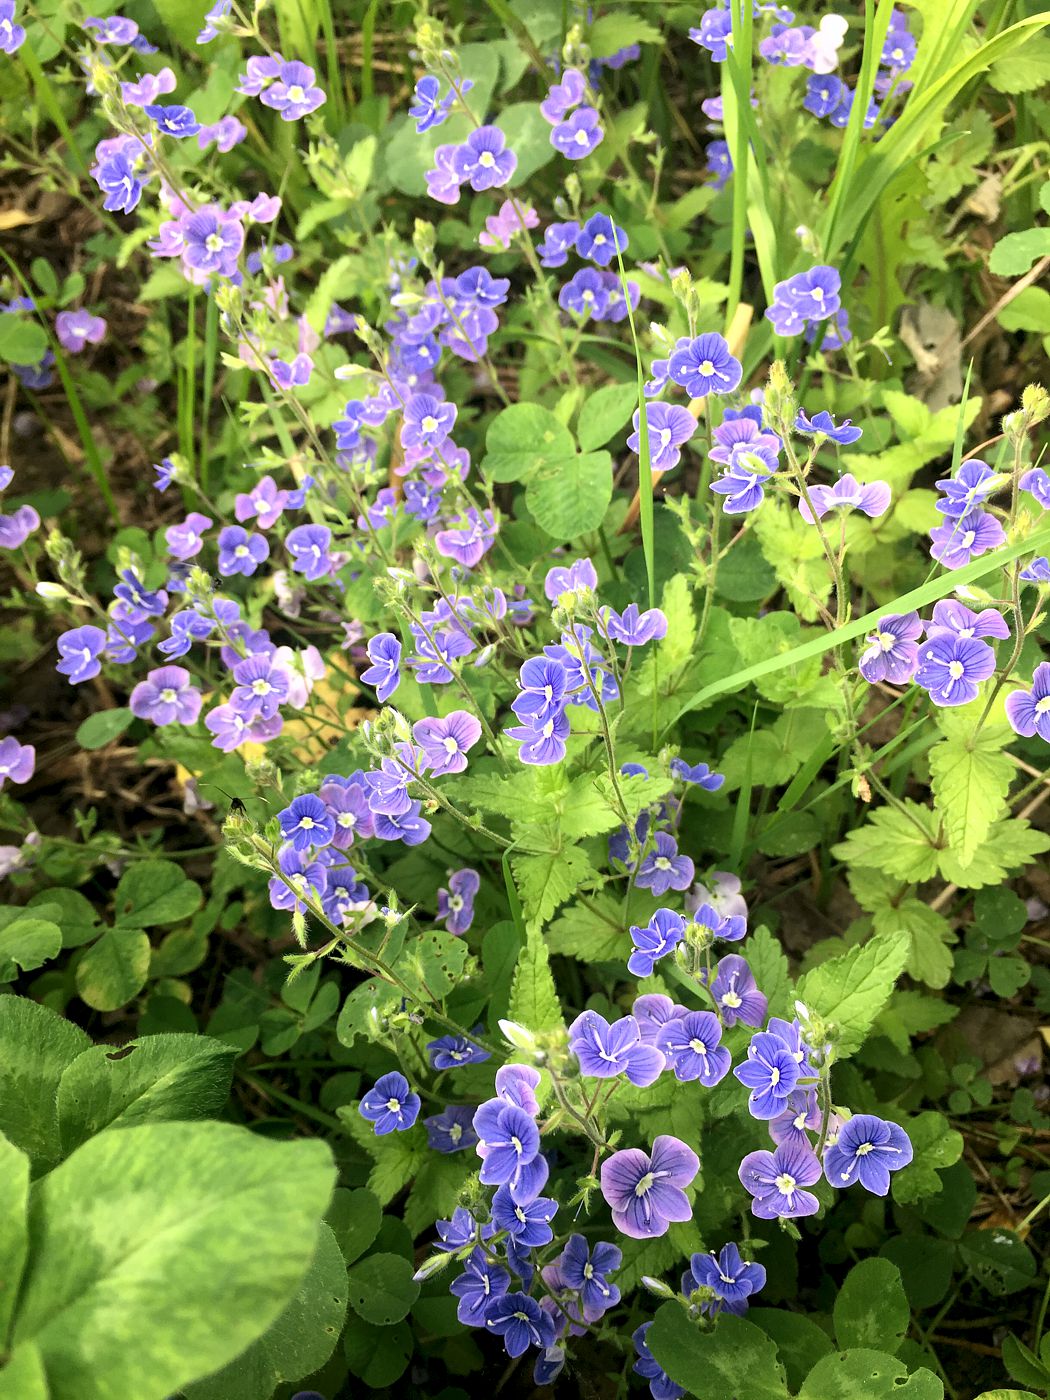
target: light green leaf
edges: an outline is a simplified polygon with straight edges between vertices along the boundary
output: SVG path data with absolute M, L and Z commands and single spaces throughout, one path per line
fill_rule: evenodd
M 773 1341 L 759 1328 L 742 1318 L 723 1313 L 713 1331 L 702 1333 L 678 1303 L 668 1302 L 659 1307 L 646 1339 L 650 1350 L 664 1371 L 699 1400 L 780 1400 L 788 1398 L 784 1373 Z
M 588 30 L 587 42 L 593 56 L 597 58 L 609 58 L 624 48 L 643 43 L 663 43 L 663 36 L 660 29 L 628 12 L 603 16 L 595 21 Z
M 846 839 L 832 848 L 832 854 L 849 867 L 869 867 L 909 883 L 917 883 L 929 879 L 937 873 L 940 853 L 937 846 L 938 822 L 932 810 L 905 798 L 897 807 L 884 806 L 873 811 L 866 824 L 848 833 Z
M 862 946 L 851 948 L 846 954 L 823 963 L 803 976 L 797 987 L 797 997 L 825 1022 L 839 1058 L 847 1056 L 859 1049 L 878 1015 L 889 999 L 896 981 L 905 966 L 910 948 L 910 939 L 905 932 L 878 935 Z
M 56 924 L 44 918 L 36 918 L 23 914 L 0 930 L 0 983 L 12 982 L 19 975 L 19 971 L 29 971 L 37 969 L 60 953 L 62 946 L 61 931 Z
M 760 926 L 751 933 L 747 943 L 747 960 L 759 989 L 768 998 L 768 1014 L 772 1016 L 786 1016 L 789 1012 L 793 994 L 787 958 L 780 943 L 766 926 Z
M 0 1371 L 0 1400 L 51 1400 L 42 1355 L 34 1344 L 26 1344 L 17 1351 Z
M 1043 334 L 1050 332 L 1050 292 L 1041 287 L 1032 286 L 1026 288 L 997 313 L 996 320 L 1006 331 L 1025 331 Z
M 414 988 L 421 1002 L 428 1003 L 441 1000 L 456 986 L 470 979 L 476 970 L 476 964 L 464 939 L 443 930 L 430 930 L 406 942 L 398 960 L 398 971 L 407 983 Z
M 562 463 L 575 455 L 575 444 L 571 433 L 551 411 L 537 404 L 523 402 L 506 407 L 491 420 L 486 435 L 486 454 L 481 463 L 481 471 L 494 482 L 522 481 L 545 463 Z
M 988 81 L 998 92 L 1012 94 L 1034 91 L 1050 84 L 1050 40 L 1042 36 L 1029 39 L 1020 51 L 993 64 L 989 72 Z
M 118 1395 L 159 1400 L 233 1360 L 279 1316 L 299 1286 L 314 1253 L 319 1223 L 335 1179 L 329 1148 L 317 1140 L 282 1143 L 256 1136 L 238 1126 L 215 1123 L 146 1124 L 93 1138 L 32 1188 L 30 1207 L 30 1270 L 18 1304 L 14 1330 L 15 1357 L 23 1344 L 35 1343 L 43 1357 L 52 1400 L 109 1400 Z
M 965 888 L 976 889 L 1000 883 L 1007 873 L 1032 862 L 1036 856 L 1050 849 L 1050 838 L 1046 833 L 1032 828 L 1027 819 L 1009 818 L 994 823 L 989 830 L 986 840 L 978 849 L 970 862 L 964 864 L 953 851 L 947 849 L 939 852 L 939 867 L 944 879 Z
M 850 1270 L 836 1297 L 833 1313 L 836 1339 L 841 1350 L 860 1347 L 896 1354 L 909 1328 L 911 1317 L 909 1305 L 902 1286 L 900 1272 L 890 1260 L 875 1257 L 861 1260 Z
M 39 892 L 29 902 L 29 908 L 37 911 L 39 916 L 59 924 L 64 948 L 78 947 L 95 938 L 99 932 L 98 917 L 93 907 L 80 891 L 59 887 L 53 887 Z
M 547 945 L 549 952 L 574 957 L 582 962 L 625 961 L 631 950 L 631 940 L 621 918 L 622 903 L 600 893 L 586 903 L 576 902 L 567 907 L 554 921 L 547 932 Z
M 350 1304 L 359 1316 L 376 1326 L 391 1326 L 406 1316 L 419 1294 L 419 1284 L 413 1280 L 413 1265 L 400 1256 L 387 1253 L 378 1253 L 369 1256 L 352 1267 L 348 1279 Z
M 120 879 L 115 896 L 115 918 L 124 928 L 144 928 L 173 922 L 191 916 L 201 903 L 201 889 L 195 882 L 188 879 L 174 862 L 163 860 L 135 862 Z
M 77 729 L 75 739 L 80 747 L 87 750 L 96 750 L 104 747 L 121 735 L 133 722 L 134 716 L 128 707 L 116 707 L 91 714 L 84 719 Z
M 30 1165 L 29 1158 L 5 1137 L 0 1134 L 0 1354 L 6 1353 L 9 1329 L 28 1252 L 28 1230 L 27 1219 Z
M 162 1121 L 217 1117 L 228 1097 L 236 1051 L 231 1047 L 211 1037 L 183 1034 L 152 1035 L 118 1048 L 101 1044 L 83 1052 L 63 1073 L 58 1089 L 57 1108 L 63 1153 L 69 1154 L 79 1144 L 105 1128 L 128 1127 L 145 1120 Z
M 500 109 L 498 124 L 505 136 L 507 144 L 517 156 L 517 164 L 510 181 L 510 187 L 515 188 L 523 184 L 538 170 L 554 159 L 556 152 L 551 142 L 551 126 L 542 115 L 538 102 L 517 102 Z
M 102 937 L 85 952 L 76 967 L 76 982 L 78 993 L 89 1006 L 101 1011 L 117 1010 L 133 998 L 146 983 L 150 961 L 150 943 L 146 933 L 136 928 L 119 925 L 104 931 Z
M 589 452 L 606 444 L 630 421 L 638 402 L 637 386 L 631 383 L 606 385 L 587 397 L 581 408 L 577 425 L 577 437 L 582 451 Z
M 989 270 L 998 277 L 1019 277 L 1028 272 L 1036 261 L 1050 254 L 1050 227 L 1039 227 L 1010 233 L 999 240 L 992 249 L 988 262 Z
M 820 1360 L 807 1377 L 797 1400 L 899 1400 L 944 1400 L 944 1384 L 929 1369 L 921 1368 L 909 1376 L 907 1366 L 895 1357 L 879 1351 L 858 1349 L 832 1354 Z
M 1006 799 L 1016 768 L 1001 749 L 1013 737 L 1007 726 L 988 726 L 969 736 L 951 736 L 940 741 L 929 752 L 933 795 L 953 852 L 963 864 L 968 864 L 985 840 L 992 825 L 1007 809 Z
M 29 1155 L 37 1172 L 52 1165 L 61 1156 L 56 1097 L 63 1071 L 92 1043 L 84 1031 L 48 1008 L 22 996 L 8 995 L 0 997 L 0 1131 L 17 1147 Z
M 526 921 L 540 925 L 546 924 L 557 908 L 576 892 L 594 871 L 585 852 L 577 847 L 568 847 L 555 856 L 545 854 L 512 857 L 511 862 L 518 891 L 524 908 Z
M 365 1188 L 347 1189 L 339 1186 L 335 1192 L 325 1219 L 332 1229 L 347 1264 L 353 1263 L 376 1239 L 382 1220 L 382 1209 L 375 1195 Z
M 43 357 L 48 347 L 47 335 L 36 320 L 12 313 L 1 313 L 0 318 L 0 360 L 21 365 L 37 364 Z
M 963 1138 L 940 1113 L 929 1111 L 909 1120 L 905 1126 L 912 1143 L 914 1155 L 912 1163 L 892 1176 L 892 1193 L 894 1200 L 901 1204 L 911 1204 L 925 1197 L 939 1193 L 942 1188 L 938 1172 L 960 1160 L 963 1148 Z
M 279 1384 L 296 1381 L 312 1374 L 325 1364 L 335 1349 L 346 1315 L 348 1292 L 346 1265 L 332 1230 L 323 1221 L 319 1227 L 317 1248 L 306 1275 L 282 1313 L 256 1342 L 219 1372 L 186 1388 L 187 1400 L 268 1400 Z
M 511 989 L 508 1018 L 532 1031 L 551 1030 L 563 1024 L 563 1014 L 551 971 L 547 947 L 537 925 L 531 924 L 527 927 L 526 943 L 520 954 Z
M 556 540 L 571 541 L 601 525 L 612 497 L 612 464 L 608 452 L 599 451 L 541 465 L 530 476 L 526 489 L 526 503 L 530 512 L 544 531 Z

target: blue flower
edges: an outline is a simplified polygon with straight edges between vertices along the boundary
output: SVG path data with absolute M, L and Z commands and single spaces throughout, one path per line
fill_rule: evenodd
M 465 1261 L 464 1272 L 450 1284 L 450 1292 L 460 1299 L 457 1310 L 457 1319 L 466 1326 L 485 1327 L 486 1311 L 491 1303 L 507 1294 L 510 1284 L 510 1275 L 505 1269 L 488 1260 L 483 1250 L 475 1248 Z
M 147 105 L 144 109 L 145 114 L 155 122 L 162 133 L 177 138 L 184 138 L 196 135 L 201 129 L 201 125 L 190 108 L 180 105 Z
M 814 1215 L 820 1207 L 817 1197 L 805 1188 L 816 1183 L 821 1176 L 821 1165 L 812 1149 L 805 1145 L 783 1143 L 773 1151 L 761 1150 L 747 1154 L 741 1162 L 738 1174 L 741 1182 L 753 1197 L 752 1212 L 759 1219 L 798 1218 Z
M 669 359 L 669 374 L 671 379 L 686 389 L 691 398 L 702 398 L 712 394 L 727 394 L 737 388 L 742 379 L 742 365 L 730 352 L 727 341 L 720 335 L 710 332 L 699 336 L 674 350 Z
M 616 225 L 608 215 L 601 213 L 592 216 L 583 226 L 576 240 L 576 250 L 580 256 L 594 262 L 602 267 L 607 267 L 613 260 L 618 252 L 622 254 L 628 246 L 628 237 L 625 230 Z
M 335 823 L 324 802 L 315 794 L 304 794 L 294 799 L 290 806 L 278 814 L 283 838 L 291 843 L 295 850 L 303 851 L 313 847 L 323 847 L 330 843 L 335 833 Z
M 415 119 L 417 135 L 444 124 L 456 99 L 456 93 L 452 89 L 444 98 L 440 98 L 440 82 L 435 76 L 427 74 L 417 82 L 414 92 L 415 102 L 408 110 L 408 114 Z M 465 94 L 474 86 L 470 79 L 464 79 L 460 85 L 460 91 Z
M 448 1034 L 428 1043 L 426 1049 L 432 1069 L 445 1070 L 460 1068 L 465 1065 L 481 1063 L 491 1058 L 490 1054 L 464 1037 L 457 1034 Z
M 803 411 L 799 411 L 794 424 L 796 431 L 806 435 L 822 435 L 840 445 L 848 445 L 859 440 L 862 435 L 862 429 L 853 426 L 848 418 L 840 425 L 836 427 L 832 415 L 825 409 L 813 415 L 812 419 L 808 418 Z
M 491 1219 L 497 1229 L 507 1231 L 521 1248 L 538 1248 L 550 1243 L 553 1238 L 553 1232 L 550 1223 L 558 1209 L 557 1201 L 539 1196 L 525 1203 L 514 1201 L 508 1186 L 502 1184 L 494 1194 L 491 1207 Z
M 551 223 L 546 229 L 543 241 L 536 245 L 542 267 L 553 268 L 565 265 L 569 253 L 575 246 L 580 230 L 580 224 L 576 220 Z
M 637 604 L 632 601 L 619 616 L 612 608 L 604 607 L 601 612 L 602 621 L 610 638 L 628 647 L 640 646 L 665 637 L 667 632 L 667 618 L 660 609 L 652 608 L 641 614 Z
M 406 1078 L 400 1072 L 394 1071 L 381 1077 L 362 1098 L 359 1105 L 359 1114 L 373 1124 L 375 1135 L 385 1135 L 395 1131 L 405 1131 L 413 1126 L 418 1116 L 421 1104 L 419 1095 L 412 1091 Z
M 561 308 L 578 316 L 591 316 L 599 320 L 605 315 L 609 300 L 608 291 L 600 273 L 590 268 L 584 268 L 575 273 L 572 279 L 561 288 L 557 302 Z
M 951 518 L 961 518 L 969 515 L 990 496 L 1000 483 L 995 472 L 985 463 L 974 458 L 963 463 L 954 477 L 938 479 L 935 484 L 944 494 L 944 498 L 936 502 L 936 508 L 943 514 Z
M 885 1196 L 890 1188 L 890 1173 L 910 1164 L 913 1156 L 912 1144 L 906 1133 L 896 1124 L 869 1114 L 859 1114 L 852 1118 L 842 1127 L 834 1144 L 827 1149 L 824 1158 L 824 1174 L 830 1185 L 842 1189 L 858 1181 L 865 1189 L 879 1196 Z
M 427 1133 L 429 1147 L 447 1155 L 476 1146 L 478 1139 L 472 1128 L 472 1109 L 465 1105 L 449 1105 L 441 1114 L 428 1117 L 423 1120 Z
M 640 863 L 635 879 L 638 887 L 650 890 L 655 897 L 662 897 L 669 889 L 686 890 L 692 882 L 694 874 L 694 863 L 689 857 L 679 855 L 677 843 L 669 833 L 657 832 L 654 838 L 654 848 L 649 851 Z
M 956 633 L 937 631 L 920 646 L 918 668 L 915 674 L 916 684 L 928 692 L 933 703 L 940 707 L 951 707 L 966 704 L 977 698 L 980 684 L 989 678 L 995 670 L 995 653 L 989 644 L 975 637 L 965 638 Z
M 655 911 L 646 927 L 631 926 L 630 933 L 635 948 L 628 960 L 627 968 L 635 977 L 646 977 L 651 976 L 656 962 L 671 952 L 681 940 L 685 931 L 685 920 L 681 915 L 669 909 L 662 908 Z
M 509 1357 L 521 1356 L 530 1346 L 545 1350 L 554 1344 L 556 1333 L 555 1321 L 535 1300 L 522 1292 L 507 1294 L 490 1302 L 485 1311 L 485 1327 L 503 1338 L 504 1345 Z
M 743 1260 L 736 1243 L 727 1243 L 717 1255 L 696 1253 L 691 1256 L 689 1270 L 682 1275 L 681 1286 L 683 1294 L 688 1298 L 695 1289 L 708 1288 L 714 1293 L 717 1303 L 707 1303 L 702 1310 L 709 1313 L 721 1311 L 741 1316 L 747 1311 L 749 1299 L 764 1288 L 766 1281 L 766 1270 L 760 1263 Z
M 374 686 L 379 703 L 385 703 L 395 691 L 400 683 L 400 661 L 402 649 L 400 641 L 391 633 L 379 633 L 368 642 L 366 650 L 372 665 L 362 673 L 360 679 L 366 684 Z
M 670 771 L 672 775 L 687 784 L 696 785 L 709 792 L 718 791 L 724 784 L 726 776 L 712 770 L 706 762 L 691 766 L 682 757 L 675 757 L 670 764 Z
M 752 1039 L 747 1052 L 747 1060 L 733 1071 L 735 1077 L 751 1091 L 748 1097 L 748 1109 L 753 1117 L 765 1120 L 772 1119 L 782 1112 L 799 1078 L 799 1065 L 784 1042 L 778 1036 L 767 1033 L 757 1033 Z
M 717 939 L 733 942 L 743 939 L 747 931 L 747 919 L 739 915 L 722 916 L 711 904 L 702 903 L 694 915 L 694 922 L 706 930 L 710 940 Z
M 730 1051 L 720 1045 L 722 1027 L 717 1017 L 707 1011 L 696 1011 L 670 1020 L 664 1025 L 656 1040 L 657 1046 L 666 1058 L 680 1082 L 698 1081 L 706 1087 L 714 1087 L 731 1069 Z

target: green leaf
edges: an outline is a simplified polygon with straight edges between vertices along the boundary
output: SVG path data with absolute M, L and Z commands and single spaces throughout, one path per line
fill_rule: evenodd
M 768 1014 L 772 1016 L 786 1016 L 790 1010 L 793 994 L 787 958 L 780 943 L 767 927 L 759 926 L 749 937 L 747 947 L 747 960 L 759 989 L 768 998 Z
M 939 852 L 939 867 L 943 878 L 964 888 L 975 889 L 1000 883 L 1009 871 L 1028 864 L 1038 855 L 1050 848 L 1050 837 L 1045 832 L 1033 829 L 1028 821 L 1020 818 L 1010 818 L 993 823 L 984 842 L 978 849 L 969 863 L 963 863 L 950 849 Z
M 268 1400 L 279 1384 L 296 1381 L 313 1374 L 325 1364 L 336 1347 L 346 1314 L 348 1293 L 346 1265 L 332 1230 L 322 1222 L 319 1227 L 317 1248 L 307 1272 L 289 1303 L 265 1333 L 222 1371 L 186 1388 L 187 1400 Z
M 419 1294 L 419 1284 L 413 1280 L 413 1265 L 399 1255 L 379 1253 L 368 1257 L 353 1266 L 349 1272 L 349 1300 L 356 1313 L 366 1321 L 377 1326 L 391 1326 L 406 1316 Z
M 40 917 L 49 919 L 59 925 L 64 948 L 78 947 L 94 939 L 99 934 L 99 926 L 96 912 L 88 900 L 76 890 L 59 887 L 52 887 L 37 894 L 29 902 L 29 908 L 38 910 Z
M 398 972 L 415 991 L 422 1002 L 441 1001 L 452 989 L 472 976 L 476 968 L 465 939 L 441 930 L 431 930 L 407 941 L 397 960 Z
M 550 952 L 574 957 L 583 962 L 624 961 L 630 951 L 631 941 L 621 919 L 622 904 L 606 895 L 600 893 L 584 904 L 578 901 L 572 904 L 554 920 L 547 933 L 547 946 Z
M 888 1260 L 876 1257 L 862 1260 L 850 1270 L 836 1297 L 833 1314 L 836 1339 L 841 1350 L 860 1347 L 896 1354 L 909 1328 L 911 1315 L 897 1267 Z
M 797 1390 L 806 1375 L 818 1361 L 832 1350 L 832 1342 L 826 1331 L 808 1315 L 769 1308 L 753 1307 L 748 1310 L 747 1320 L 761 1328 L 775 1343 L 781 1364 L 785 1367 L 788 1384 L 792 1391 Z
M 1036 261 L 1050 254 L 1050 228 L 1039 227 L 1007 234 L 995 244 L 989 257 L 989 270 L 995 275 L 1005 277 L 1019 277 L 1028 272 Z
M 316 1246 L 317 1228 L 336 1175 L 329 1149 L 319 1141 L 273 1142 L 234 1125 L 212 1123 L 142 1125 L 93 1138 L 33 1187 L 30 1204 L 30 1268 L 18 1304 L 14 1332 L 15 1357 L 27 1342 L 37 1345 L 45 1363 L 51 1400 L 109 1400 L 118 1395 L 159 1400 L 233 1360 L 281 1314 L 303 1279 Z
M 526 921 L 545 925 L 558 907 L 574 894 L 593 872 L 589 859 L 583 850 L 577 847 L 567 847 L 556 856 L 546 855 L 514 856 L 511 861 L 516 883 L 524 909 Z
M 575 444 L 571 433 L 551 411 L 537 404 L 523 402 L 506 407 L 491 420 L 486 435 L 486 454 L 481 464 L 481 471 L 494 482 L 509 482 L 523 480 L 545 463 L 560 463 L 573 457 L 575 453 Z
M 151 949 L 147 934 L 136 928 L 119 925 L 104 931 L 102 937 L 85 952 L 76 967 L 76 984 L 79 995 L 90 1006 L 99 1011 L 114 1011 L 128 1003 L 145 985 L 149 970 Z
M 508 1013 L 509 1019 L 533 1031 L 556 1029 L 563 1024 L 563 1014 L 551 971 L 547 947 L 537 925 L 529 924 L 527 931 L 526 943 L 520 954 L 512 985 Z
M 1009 757 L 1001 751 L 1013 736 L 1007 726 L 987 726 L 975 734 L 946 737 L 931 749 L 929 755 L 933 794 L 953 851 L 962 863 L 968 864 L 985 840 L 992 825 L 1007 809 L 1006 797 L 1016 770 Z
M 1040 1397 L 1029 1391 L 1022 1391 L 1014 1389 L 997 1388 L 993 1390 L 983 1391 L 975 1400 L 1040 1400 Z
M 590 27 L 587 34 L 587 42 L 594 58 L 607 58 L 634 44 L 663 42 L 663 35 L 658 28 L 628 12 L 603 16 L 595 21 Z
M 186 878 L 179 866 L 167 860 L 135 862 L 122 876 L 115 895 L 115 916 L 121 927 L 138 929 L 169 923 L 188 917 L 197 909 L 201 901 L 201 889 L 195 882 Z
M 998 92 L 1012 94 L 1034 91 L 1050 83 L 1050 41 L 1041 35 L 1029 39 L 1021 50 L 993 64 L 988 75 L 988 82 Z
M 907 1121 L 906 1130 L 912 1143 L 914 1154 L 912 1164 L 892 1176 L 892 1192 L 894 1200 L 903 1205 L 910 1204 L 940 1192 L 942 1185 L 938 1172 L 959 1160 L 963 1150 L 963 1138 L 941 1114 L 932 1111 L 923 1113 Z
M 346 1263 L 351 1264 L 372 1244 L 378 1234 L 382 1219 L 382 1209 L 375 1195 L 364 1187 L 350 1190 L 341 1187 L 336 1189 L 326 1217 L 338 1242 Z
M 374 1327 L 352 1313 L 347 1321 L 344 1339 L 344 1349 L 348 1365 L 352 1373 L 364 1383 L 370 1393 L 393 1385 L 403 1374 L 407 1367 L 415 1346 L 412 1329 L 403 1321 L 385 1330 L 382 1336 L 382 1345 L 378 1346 Z
M 38 1348 L 28 1343 L 15 1353 L 0 1372 L 0 1400 L 51 1400 L 43 1359 Z
M 556 152 L 550 141 L 551 128 L 543 116 L 538 103 L 524 101 L 511 104 L 501 109 L 498 123 L 506 138 L 507 145 L 512 148 L 517 158 L 517 163 L 509 187 L 515 188 L 523 184 L 538 170 L 554 159 Z
M 1006 331 L 1023 331 L 1044 334 L 1050 331 L 1050 292 L 1040 287 L 1033 286 L 1026 288 L 1004 306 L 996 315 L 996 320 Z
M 775 1344 L 760 1328 L 742 1318 L 723 1313 L 712 1332 L 700 1332 L 679 1303 L 667 1302 L 659 1308 L 646 1339 L 652 1354 L 666 1373 L 700 1400 L 787 1400 L 788 1392 Z
M 37 969 L 60 953 L 62 946 L 61 931 L 56 924 L 46 919 L 24 915 L 16 918 L 0 930 L 0 983 L 12 982 L 19 975 L 19 971 L 29 971 Z
M 589 452 L 606 444 L 630 421 L 638 401 L 636 384 L 608 384 L 587 397 L 581 408 L 577 425 L 577 436 L 582 452 Z
M 129 708 L 117 707 L 112 709 L 92 713 L 79 726 L 76 732 L 75 741 L 82 748 L 88 750 L 96 750 L 104 747 L 121 735 L 133 722 L 134 716 Z
M 61 1156 L 56 1097 L 63 1071 L 92 1043 L 86 1033 L 48 1008 L 21 996 L 7 995 L 0 998 L 0 1131 L 18 1148 L 30 1155 L 35 1170 L 46 1169 Z
M 7 1351 L 8 1334 L 28 1253 L 28 1230 L 27 1219 L 30 1166 L 29 1158 L 0 1134 L 0 1282 L 0 1354 Z
M 612 464 L 608 452 L 598 451 L 540 465 L 531 475 L 526 488 L 526 505 L 538 524 L 555 540 L 572 541 L 601 525 L 612 497 Z
M 958 1243 L 959 1256 L 969 1270 L 987 1290 L 997 1295 L 1006 1295 L 1022 1290 L 1031 1284 L 1037 1273 L 1037 1262 L 1032 1252 L 1016 1233 L 997 1227 L 992 1229 L 968 1231 Z
M 12 313 L 1 313 L 0 318 L 0 360 L 21 365 L 34 365 L 42 359 L 48 348 L 48 340 L 43 328 L 34 320 Z
M 849 832 L 845 840 L 832 848 L 832 854 L 848 866 L 870 867 L 909 883 L 918 883 L 932 878 L 939 868 L 938 825 L 934 812 L 910 799 L 904 799 L 898 807 L 883 806 L 874 811 L 865 825 Z
M 145 1120 L 162 1121 L 218 1117 L 228 1098 L 236 1052 L 233 1048 L 210 1037 L 185 1034 L 151 1035 L 118 1048 L 101 1044 L 83 1052 L 63 1073 L 58 1089 L 57 1108 L 63 1153 L 69 1154 L 79 1144 L 105 1128 L 129 1127 Z
M 904 967 L 910 950 L 910 939 L 905 932 L 878 935 L 865 944 L 826 962 L 806 973 L 798 983 L 797 996 L 812 1012 L 817 1013 L 827 1026 L 839 1058 L 852 1054 L 862 1045 L 879 1013 L 888 1001 L 896 981 Z
M 859 1349 L 830 1355 L 820 1360 L 807 1377 L 797 1400 L 899 1400 L 944 1400 L 944 1387 L 939 1378 L 926 1368 L 921 1368 L 909 1376 L 907 1366 L 895 1357 L 879 1351 Z
M 474 125 L 465 115 L 457 113 L 444 124 L 420 135 L 416 132 L 414 119 L 405 118 L 396 126 L 377 159 L 377 177 L 381 174 L 385 188 L 390 186 L 404 194 L 422 196 L 426 194 L 425 172 L 434 166 L 435 152 L 439 145 L 462 143 Z M 467 99 L 478 120 L 483 121 L 498 79 L 500 67 L 498 49 L 492 44 L 472 43 L 460 47 L 458 53 L 464 77 L 472 79 L 474 86 Z

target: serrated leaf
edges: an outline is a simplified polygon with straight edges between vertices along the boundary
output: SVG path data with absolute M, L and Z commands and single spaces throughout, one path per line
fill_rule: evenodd
M 910 949 L 910 938 L 905 932 L 878 935 L 862 946 L 851 948 L 846 954 L 823 963 L 803 976 L 797 985 L 797 997 L 827 1024 L 839 1058 L 852 1054 L 861 1046 L 879 1013 L 887 1003 L 897 979 L 904 968 Z
M 563 1013 L 551 971 L 547 947 L 537 925 L 531 923 L 527 929 L 525 946 L 521 950 L 511 989 L 508 1011 L 508 1019 L 533 1031 L 551 1030 L 563 1025 Z
M 933 794 L 953 851 L 963 864 L 968 864 L 985 840 L 992 825 L 1005 811 L 1007 793 L 1016 770 L 1009 757 L 1001 751 L 1011 734 L 1001 732 L 1000 726 L 989 726 L 968 737 L 948 737 L 936 744 L 929 752 Z
M 832 855 L 850 867 L 869 867 L 909 883 L 918 883 L 929 879 L 937 873 L 942 852 L 938 850 L 938 822 L 932 810 L 906 798 L 896 806 L 883 806 L 874 811 L 865 825 L 850 832 L 844 841 L 832 848 Z
M 602 893 L 587 901 L 574 903 L 555 919 L 547 932 L 547 945 L 550 952 L 574 957 L 582 962 L 625 961 L 630 952 L 631 940 L 621 918 L 622 903 Z
M 766 926 L 760 926 L 751 933 L 746 944 L 747 960 L 759 989 L 768 999 L 768 1014 L 772 1016 L 783 1016 L 789 1013 L 792 997 L 792 986 L 787 958 L 780 943 Z
M 1000 883 L 1007 873 L 1031 863 L 1036 856 L 1050 849 L 1050 835 L 1032 828 L 1028 821 L 1020 818 L 1010 818 L 994 823 L 989 830 L 985 841 L 977 850 L 969 863 L 963 863 L 951 849 L 939 852 L 939 867 L 944 879 L 965 888 L 975 889 Z
M 579 848 L 569 847 L 554 855 L 543 854 L 512 857 L 511 862 L 518 891 L 528 923 L 545 924 L 560 905 L 573 895 L 594 872 L 586 853 Z

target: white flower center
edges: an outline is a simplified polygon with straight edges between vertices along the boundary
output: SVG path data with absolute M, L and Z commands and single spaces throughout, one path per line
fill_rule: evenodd
M 776 1178 L 774 1183 L 778 1191 L 785 1196 L 790 1197 L 796 1189 L 796 1180 L 786 1172 Z
M 177 699 L 177 691 L 171 687 L 167 687 L 160 692 L 160 700 L 165 703 L 169 704 L 174 703 Z

